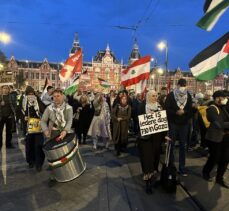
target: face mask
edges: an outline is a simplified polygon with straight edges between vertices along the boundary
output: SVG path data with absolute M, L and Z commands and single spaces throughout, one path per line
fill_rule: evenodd
M 178 89 L 182 92 L 185 92 L 186 88 L 187 87 L 181 87 Z
M 226 105 L 228 101 L 228 99 L 226 97 L 225 99 L 221 101 L 221 105 Z

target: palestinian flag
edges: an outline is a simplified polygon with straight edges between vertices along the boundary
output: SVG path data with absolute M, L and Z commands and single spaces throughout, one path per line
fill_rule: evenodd
M 73 77 L 75 73 L 81 73 L 82 65 L 83 64 L 82 57 L 82 49 L 79 49 L 74 55 L 67 59 L 64 65 L 59 74 L 60 79 L 63 83 L 64 82 L 68 80 Z
M 126 87 L 129 86 L 136 84 L 141 83 L 142 80 L 148 80 L 150 73 L 150 65 L 151 57 L 149 56 L 145 56 L 136 61 L 132 64 L 126 69 L 122 71 L 121 78 L 121 84 Z
M 79 76 L 77 76 L 73 82 L 69 87 L 64 90 L 64 94 L 67 95 L 72 95 L 78 90 L 79 84 Z
M 193 58 L 189 65 L 189 66 L 194 77 L 198 80 L 204 80 L 202 81 L 209 80 L 213 80 L 217 75 L 221 73 L 225 70 L 229 68 L 229 33 L 228 31 L 225 35 L 216 41 Z
M 111 84 L 107 81 L 101 78 L 98 78 L 100 85 L 105 88 L 110 88 L 111 86 Z
M 205 15 L 201 18 L 197 24 L 199 27 L 208 31 L 211 31 L 212 29 L 219 19 L 223 14 L 229 6 L 229 0 L 206 0 L 204 7 L 204 9 Z
M 47 87 L 50 86 L 51 86 L 51 82 L 49 81 L 47 77 L 46 78 L 45 82 L 41 96 L 41 100 L 47 92 Z

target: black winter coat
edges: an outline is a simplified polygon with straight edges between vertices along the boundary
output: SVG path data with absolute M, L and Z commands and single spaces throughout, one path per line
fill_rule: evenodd
M 175 113 L 179 110 L 179 108 L 175 99 L 174 94 L 173 92 L 170 92 L 167 97 L 165 103 L 165 107 L 167 114 L 169 124 L 170 123 L 172 123 L 180 125 L 188 123 L 189 120 L 192 116 L 192 98 L 190 94 L 188 92 L 188 97 L 187 102 L 184 108 L 184 114 L 180 116 Z

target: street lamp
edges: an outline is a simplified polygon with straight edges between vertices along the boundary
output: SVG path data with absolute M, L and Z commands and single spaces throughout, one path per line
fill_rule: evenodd
M 154 90 L 154 83 L 155 75 L 153 73 L 150 78 L 151 79 L 150 88 L 152 89 L 153 88 Z
M 159 84 L 159 80 L 161 75 L 163 75 L 164 71 L 162 68 L 157 68 L 156 71 L 158 75 L 157 86 L 157 90 L 159 93 L 159 86 L 160 88 Z
M 0 42 L 4 43 L 2 44 L 7 44 L 11 42 L 11 36 L 8 34 L 4 32 L 0 32 Z
M 167 41 L 161 41 L 160 44 L 159 42 L 157 46 L 159 50 L 163 51 L 165 48 L 166 57 L 165 66 L 166 70 L 165 68 L 167 74 L 168 70 L 168 45 Z

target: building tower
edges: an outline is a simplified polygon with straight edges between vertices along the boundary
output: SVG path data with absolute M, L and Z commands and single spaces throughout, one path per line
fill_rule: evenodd
M 137 39 L 135 37 L 133 48 L 130 55 L 129 59 L 129 63 L 128 61 L 129 65 L 130 65 L 135 61 L 141 58 L 141 56 L 139 52 L 139 48 L 137 43 Z
M 78 33 L 76 31 L 75 35 L 72 48 L 70 52 L 69 57 L 73 55 L 81 48 L 80 45 L 78 37 Z

